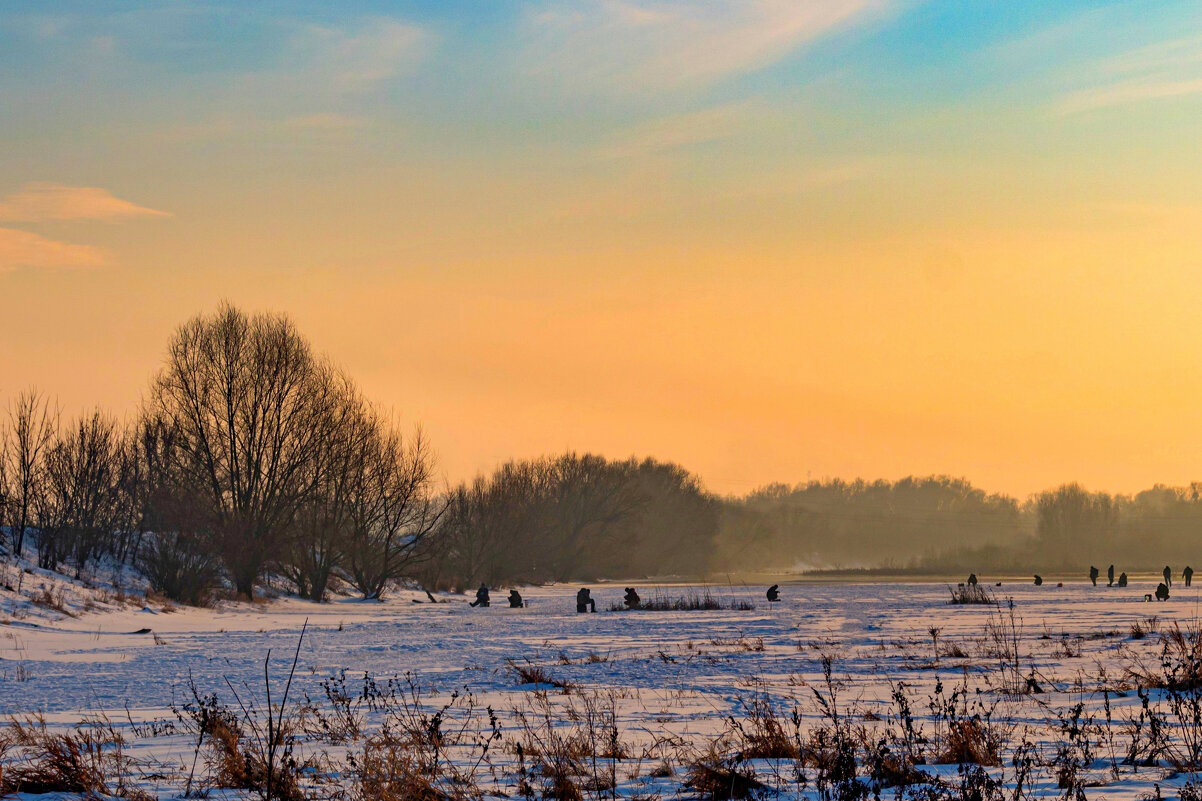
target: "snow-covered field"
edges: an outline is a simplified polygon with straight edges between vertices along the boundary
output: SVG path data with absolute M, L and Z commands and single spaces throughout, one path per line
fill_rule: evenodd
M 1013 793 L 1013 756 L 1025 738 L 1037 764 L 1027 781 L 1035 796 L 1061 796 L 1056 773 L 1076 758 L 1080 783 L 1089 798 L 1139 798 L 1158 784 L 1168 797 L 1189 778 L 1172 770 L 1191 738 L 1163 690 L 1152 690 L 1145 711 L 1132 674 L 1160 668 L 1161 638 L 1175 624 L 1197 628 L 1199 590 L 1177 588 L 1168 603 L 1143 602 L 1156 583 L 1146 576 L 1121 589 L 1078 583 L 1037 587 L 1015 581 L 990 589 L 1000 606 L 952 606 L 944 583 L 784 584 L 781 603 L 766 603 L 762 587 L 639 585 L 641 594 L 673 597 L 707 589 L 723 602 L 750 601 L 755 610 L 610 612 L 622 586 L 594 586 L 598 614 L 575 613 L 575 585 L 522 589 L 529 607 L 472 609 L 463 596 L 444 595 L 433 605 L 421 593 L 400 591 L 381 604 L 342 599 L 321 606 L 288 598 L 198 610 L 104 593 L 82 601 L 74 584 L 58 590 L 60 605 L 75 616 L 0 594 L 0 714 L 44 713 L 53 728 L 104 714 L 127 739 L 144 787 L 159 796 L 179 796 L 197 740 L 172 710 L 192 699 L 189 684 L 237 709 L 235 693 L 263 708 L 264 660 L 270 650 L 274 700 L 278 702 L 302 625 L 306 621 L 290 703 L 297 713 L 309 705 L 328 721 L 318 725 L 310 711 L 298 753 L 327 753 L 335 762 L 362 747 L 387 714 L 387 692 L 395 701 L 416 686 L 424 710 L 437 710 L 460 691 L 445 720 L 467 722 L 468 732 L 445 751 L 482 789 L 519 795 L 525 780 L 536 794 L 546 789 L 545 777 L 522 773 L 554 727 L 622 746 L 592 749 L 577 782 L 585 797 L 610 796 L 604 776 L 613 774 L 618 796 L 694 797 L 688 765 L 715 756 L 719 768 L 755 773 L 767 791 L 818 798 L 815 767 L 806 764 L 806 787 L 798 787 L 794 758 L 738 760 L 754 751 L 757 703 L 773 710 L 788 742 L 816 751 L 815 731 L 849 731 L 861 744 L 887 740 L 895 752 L 907 725 L 892 694 L 900 682 L 911 707 L 922 770 L 958 789 L 957 765 L 932 765 L 955 727 L 989 728 L 1000 741 L 999 765 L 987 769 Z M 337 712 L 322 684 L 344 671 L 348 698 L 341 710 L 362 725 L 350 738 L 331 736 L 329 721 Z M 402 680 L 390 690 L 377 689 L 375 709 L 359 699 L 365 673 L 382 689 L 393 676 Z M 518 669 L 539 668 L 552 683 L 523 683 Z M 500 737 L 479 755 L 491 730 L 485 708 L 495 710 Z M 1159 746 L 1152 735 L 1158 711 L 1166 731 Z M 28 574 L 25 581 L 52 583 L 54 579 Z M 824 677 L 824 657 L 829 658 L 831 683 Z

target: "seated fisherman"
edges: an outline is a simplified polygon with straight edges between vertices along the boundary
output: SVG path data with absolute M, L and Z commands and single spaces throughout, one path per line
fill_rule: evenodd
M 469 605 L 473 607 L 490 607 L 490 595 L 489 590 L 486 585 L 482 583 L 476 593 L 476 600 Z
M 1042 577 L 1037 574 L 1034 577 L 1034 586 L 1038 586 L 1042 585 L 1043 581 Z
M 1117 581 L 1117 587 L 1124 587 L 1128 586 L 1128 578 L 1126 573 L 1122 572 L 1119 577 Z
M 578 613 L 592 612 L 596 613 L 596 605 L 594 600 L 592 599 L 590 590 L 587 588 L 581 588 L 578 592 L 576 598 L 576 607 Z
M 624 602 L 629 609 L 634 609 L 640 606 L 641 600 L 639 595 L 633 587 L 625 588 Z
M 1158 585 L 1155 594 L 1158 601 L 1166 601 L 1169 597 L 1169 587 L 1163 582 Z
M 768 602 L 777 602 L 780 600 L 778 587 L 779 585 L 775 584 L 768 588 L 766 595 Z
M 512 589 L 509 594 L 508 599 L 510 608 L 521 608 L 525 606 L 524 601 L 520 593 L 516 589 Z

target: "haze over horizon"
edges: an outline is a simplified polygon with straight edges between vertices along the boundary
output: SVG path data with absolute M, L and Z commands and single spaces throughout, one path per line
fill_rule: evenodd
M 424 427 L 452 482 L 510 459 L 573 450 L 678 461 L 719 493 L 741 493 L 770 482 L 947 474 L 1020 497 L 1070 480 L 1113 493 L 1202 479 L 1202 348 L 1202 7 L 1184 2 L 1008 4 L 843 0 L 499 2 L 365 2 L 356 13 L 319 4 L 54 4 L 17 1 L 0 8 L 0 321 L 0 405 L 31 384 L 60 399 L 67 414 L 98 404 L 120 415 L 134 410 L 178 324 L 227 300 L 246 309 L 284 312 L 377 402 Z

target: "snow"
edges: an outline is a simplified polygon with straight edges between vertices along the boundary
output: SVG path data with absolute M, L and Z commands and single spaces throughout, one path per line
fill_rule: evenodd
M 1015 580 L 991 589 L 1003 607 L 949 605 L 947 583 L 798 583 L 782 585 L 782 603 L 769 604 L 761 587 L 709 586 L 722 601 L 750 601 L 755 611 L 603 612 L 622 597 L 622 585 L 592 585 L 599 613 L 575 613 L 575 584 L 521 589 L 529 607 L 472 609 L 464 596 L 443 595 L 432 605 L 421 592 L 398 591 L 381 603 L 342 598 L 321 605 L 286 597 L 262 603 L 224 603 L 213 609 L 187 608 L 129 595 L 119 603 L 108 585 L 89 591 L 70 581 L 69 615 L 37 605 L 9 591 L 0 595 L 0 714 L 43 713 L 52 724 L 65 726 L 102 713 L 123 725 L 170 718 L 169 708 L 189 699 L 188 681 L 233 703 L 228 687 L 260 691 L 267 652 L 279 692 L 303 622 L 308 626 L 300 651 L 294 698 L 322 698 L 321 682 L 345 669 L 352 689 L 365 673 L 378 679 L 412 674 L 432 705 L 463 686 L 500 713 L 507 734 L 515 734 L 514 709 L 525 706 L 538 687 L 519 685 L 510 663 L 539 665 L 556 680 L 589 691 L 612 692 L 623 736 L 642 745 L 667 736 L 702 744 L 724 731 L 745 700 L 762 692 L 786 709 L 800 704 L 808 726 L 820 723 L 811 688 L 823 688 L 822 657 L 829 654 L 845 705 L 886 715 L 892 681 L 908 684 L 918 717 L 937 681 L 983 689 L 998 715 L 1030 729 L 1049 749 L 1060 741 L 1054 713 L 1082 700 L 1090 711 L 1101 708 L 1100 677 L 1116 682 L 1136 655 L 1158 662 L 1159 638 L 1131 639 L 1130 627 L 1156 615 L 1161 631 L 1179 620 L 1183 627 L 1199 621 L 1199 590 L 1176 588 L 1168 603 L 1144 603 L 1157 580 L 1147 575 L 1122 590 L 1078 582 L 1037 587 Z M 1013 599 L 1024 678 L 1032 670 L 1045 694 L 1013 697 L 997 691 L 1000 659 L 991 655 L 985 626 L 1008 612 L 1005 599 Z M 1168 769 L 1121 767 L 1119 780 L 1107 775 L 1108 757 L 1091 766 L 1090 798 L 1137 798 L 1159 782 L 1167 797 L 1185 778 L 1166 779 Z M 137 737 L 133 752 L 165 763 L 186 764 L 192 752 L 188 737 Z M 623 771 L 620 792 L 675 794 L 683 777 L 648 778 L 646 764 L 635 779 Z M 1132 692 L 1110 698 L 1116 721 L 1139 714 L 1140 699 Z M 685 594 L 696 587 L 635 584 L 642 596 Z M 930 628 L 937 627 L 940 651 L 957 646 L 969 655 L 934 658 Z M 1036 791 L 1050 797 L 1061 794 L 1045 773 Z M 760 780 L 773 785 L 771 766 L 760 765 Z M 34 573 L 25 582 L 55 582 L 55 577 Z M 571 697 L 551 692 L 550 704 L 568 704 Z M 162 796 L 182 793 L 178 786 L 159 786 Z M 927 769 L 955 777 L 955 766 Z

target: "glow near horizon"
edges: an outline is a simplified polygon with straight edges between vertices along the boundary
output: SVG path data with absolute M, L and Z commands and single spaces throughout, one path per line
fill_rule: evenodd
M 576 3 L 373 3 L 353 17 L 315 4 L 119 4 L 100 14 L 87 3 L 8 3 L 0 13 L 0 305 L 0 403 L 29 383 L 59 397 L 68 413 L 98 403 L 119 413 L 132 411 L 176 324 L 226 298 L 247 308 L 285 311 L 375 399 L 428 430 L 451 481 L 508 459 L 570 449 L 678 460 L 721 492 L 827 476 L 964 475 L 985 488 L 1022 494 L 1071 479 L 1118 492 L 1201 478 L 1202 431 L 1195 409 L 1202 392 L 1202 157 L 1202 10 L 1191 4 L 1019 4 L 878 2 L 594 2 Z

